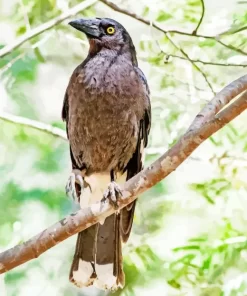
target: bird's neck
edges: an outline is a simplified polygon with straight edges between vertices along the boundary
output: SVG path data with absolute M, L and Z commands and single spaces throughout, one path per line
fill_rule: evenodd
M 95 55 L 91 57 L 88 56 L 87 60 L 83 68 L 83 82 L 86 87 L 88 92 L 93 93 L 111 92 L 112 93 L 119 92 L 120 89 L 125 89 L 129 87 L 130 79 L 132 79 L 129 74 L 133 72 L 133 67 L 132 58 L 130 53 L 124 51 L 120 53 L 114 50 L 102 50 Z M 114 81 L 114 84 L 108 82 L 110 81 Z
M 100 71 L 101 74 L 105 71 L 109 71 L 115 64 L 119 64 L 120 67 L 117 69 L 120 71 L 124 69 L 126 67 L 132 67 L 133 63 L 132 62 L 132 58 L 130 53 L 126 51 L 120 51 L 108 49 L 103 49 L 94 55 L 89 55 L 87 58 L 87 62 L 85 68 L 86 68 L 86 72 L 95 72 L 93 73 Z
M 92 59 L 96 58 L 100 58 L 104 57 L 107 61 L 111 60 L 115 60 L 120 56 L 131 63 L 136 66 L 137 61 L 136 60 L 136 55 L 135 51 L 134 51 L 125 44 L 121 44 L 113 48 L 103 47 L 98 43 L 93 41 L 90 41 L 90 45 L 89 49 L 88 58 Z

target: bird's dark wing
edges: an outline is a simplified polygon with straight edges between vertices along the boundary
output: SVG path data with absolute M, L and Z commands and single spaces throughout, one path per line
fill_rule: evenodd
M 67 89 L 66 91 L 63 102 L 62 111 L 62 120 L 66 122 L 66 129 L 68 125 L 69 107 L 68 96 Z M 67 135 L 68 137 L 68 134 Z
M 150 93 L 146 78 L 143 73 L 139 68 L 135 67 L 136 72 L 139 76 L 146 94 L 146 105 L 144 109 L 143 116 L 140 122 L 138 141 L 137 143 L 136 150 L 126 167 L 127 175 L 127 180 L 128 180 L 141 171 L 143 167 L 143 162 L 142 164 L 143 159 L 144 149 L 148 143 L 148 136 L 151 126 L 151 106 L 149 97 Z M 129 205 L 123 209 L 122 208 L 121 215 L 121 233 L 123 241 L 125 242 L 128 240 L 130 233 L 133 221 L 136 201 L 135 201 Z
M 68 127 L 69 117 L 69 89 L 72 88 L 77 76 L 77 75 L 80 65 L 76 68 L 71 77 L 67 88 L 65 94 L 63 102 L 62 111 L 62 120 L 66 122 L 66 129 L 68 141 L 69 139 Z M 73 169 L 80 169 L 75 160 L 70 146 L 70 155 Z

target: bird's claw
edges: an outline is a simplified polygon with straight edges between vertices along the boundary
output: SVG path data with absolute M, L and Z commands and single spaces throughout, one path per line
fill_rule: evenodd
M 122 197 L 122 193 L 121 189 L 117 183 L 113 181 L 114 182 L 109 183 L 107 190 L 104 192 L 102 201 L 106 201 L 108 199 L 111 205 L 116 209 L 118 209 L 119 205 L 118 204 L 118 199 Z
M 76 188 L 76 184 L 78 184 L 81 188 L 81 192 L 84 186 L 84 184 L 83 179 L 80 171 L 78 170 L 73 170 L 70 175 L 68 179 L 67 183 L 65 187 L 66 193 L 66 195 L 73 199 L 75 201 L 80 202 L 80 196 L 78 196 Z

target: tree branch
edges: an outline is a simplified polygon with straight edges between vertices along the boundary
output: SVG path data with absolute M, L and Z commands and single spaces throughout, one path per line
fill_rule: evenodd
M 168 32 L 167 34 L 165 34 L 168 39 L 175 48 L 181 52 L 184 56 L 192 65 L 203 77 L 207 84 L 210 89 L 215 96 L 215 92 L 212 85 L 208 79 L 206 75 L 197 64 L 192 61 L 188 55 L 181 47 L 177 45 Z
M 211 118 L 205 125 L 203 120 L 200 121 L 194 120 L 190 129 L 180 139 L 177 143 L 156 161 L 124 184 L 123 188 L 123 196 L 119 201 L 119 207 L 122 208 L 133 201 L 142 193 L 162 180 L 172 172 L 204 141 L 244 111 L 247 107 L 247 90 L 236 100 L 229 106 L 215 116 L 215 112 L 222 109 L 229 102 L 229 98 L 233 98 L 237 94 L 247 89 L 247 83 L 246 78 L 242 77 L 229 85 L 220 92 L 222 96 L 226 96 L 220 100 L 216 97 L 200 113 L 204 115 L 204 118 Z M 70 215 L 61 220 L 24 243 L 14 247 L 0 254 L 0 273 L 3 273 L 39 256 L 46 251 L 67 238 L 87 228 L 96 223 L 100 222 L 113 213 L 114 209 L 107 203 L 98 203 Z M 210 106 L 215 106 L 214 111 L 212 111 Z
M 202 10 L 201 16 L 196 28 L 192 33 L 192 35 L 197 35 L 197 32 L 203 20 L 205 11 L 205 7 L 204 0 L 201 0 Z
M 67 136 L 65 131 L 59 128 L 51 126 L 52 125 L 47 124 L 37 121 L 22 117 L 3 112 L 0 112 L 0 119 L 1 119 L 8 122 L 13 123 L 24 126 L 33 128 L 51 135 L 62 139 L 67 141 Z
M 2 75 L 4 73 L 13 66 L 13 64 L 19 60 L 20 59 L 24 58 L 26 54 L 27 54 L 30 49 L 35 49 L 39 47 L 48 41 L 51 36 L 51 33 L 49 33 L 45 35 L 44 38 L 41 39 L 37 42 L 33 44 L 32 45 L 29 49 L 21 53 L 10 61 L 5 65 L 1 68 L 0 69 L 0 75 Z
M 247 75 L 244 75 L 231 83 L 228 85 L 215 96 L 202 110 L 196 117 L 192 123 L 189 128 L 189 131 L 193 130 L 198 128 L 204 124 L 208 121 L 233 99 L 238 95 L 245 90 L 246 90 L 247 80 Z
M 200 63 L 206 65 L 220 66 L 227 67 L 247 67 L 247 64 L 241 64 L 227 63 L 223 63 L 207 61 L 196 59 L 191 59 L 191 58 L 189 59 L 195 63 Z M 178 58 L 176 59 L 188 60 L 187 58 L 173 54 L 167 53 L 162 50 L 162 51 L 166 56 L 171 57 Z
M 244 51 L 232 45 L 227 44 L 217 38 L 215 38 L 216 41 L 223 46 L 231 50 L 241 54 L 243 55 L 247 55 L 247 52 Z
M 0 58 L 3 57 L 22 45 L 22 44 L 36 36 L 48 30 L 57 25 L 63 21 L 76 14 L 82 11 L 91 6 L 97 2 L 97 0 L 87 0 L 77 5 L 72 8 L 61 14 L 57 17 L 29 31 L 25 34 L 16 39 L 12 44 L 6 46 L 0 50 Z
M 225 31 L 220 34 L 220 36 L 231 35 L 241 32 L 245 30 L 247 30 L 247 26 L 246 25 L 242 27 L 240 27 L 237 25 L 238 26 L 234 26 Z

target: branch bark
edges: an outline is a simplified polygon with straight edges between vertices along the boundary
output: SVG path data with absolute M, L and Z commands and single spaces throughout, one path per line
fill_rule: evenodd
M 194 150 L 209 137 L 220 129 L 244 111 L 247 107 L 247 90 L 236 100 L 230 105 L 216 115 L 214 115 L 217 111 L 221 110 L 229 101 L 234 96 L 247 89 L 247 81 L 245 76 L 244 76 L 229 85 L 220 92 L 223 97 L 221 101 L 217 96 L 210 102 L 208 106 L 215 106 L 212 111 L 210 107 L 205 107 L 201 113 L 204 119 L 199 121 L 195 119 L 191 127 L 179 140 L 174 146 L 152 164 L 124 184 L 123 188 L 123 196 L 119 202 L 119 207 L 122 208 L 137 198 L 137 196 L 156 184 L 167 176 L 177 168 L 185 159 L 189 157 Z M 0 254 L 0 273 L 3 273 L 39 256 L 46 251 L 67 238 L 103 220 L 115 211 L 108 203 L 98 203 L 70 215 L 61 220 L 24 243 L 14 247 Z M 204 124 L 207 118 L 211 119 Z
M 63 13 L 57 17 L 29 31 L 25 34 L 16 39 L 16 41 L 11 44 L 6 46 L 0 50 L 0 58 L 3 57 L 22 45 L 22 44 L 36 36 L 48 30 L 57 25 L 63 21 L 76 14 L 82 11 L 96 3 L 99 0 L 87 0 L 77 5 Z
M 219 111 L 238 95 L 245 90 L 246 90 L 247 80 L 247 75 L 244 75 L 231 83 L 228 85 L 215 96 L 199 113 L 196 117 L 192 123 L 189 128 L 190 131 L 198 128 L 201 126 L 213 117 Z

